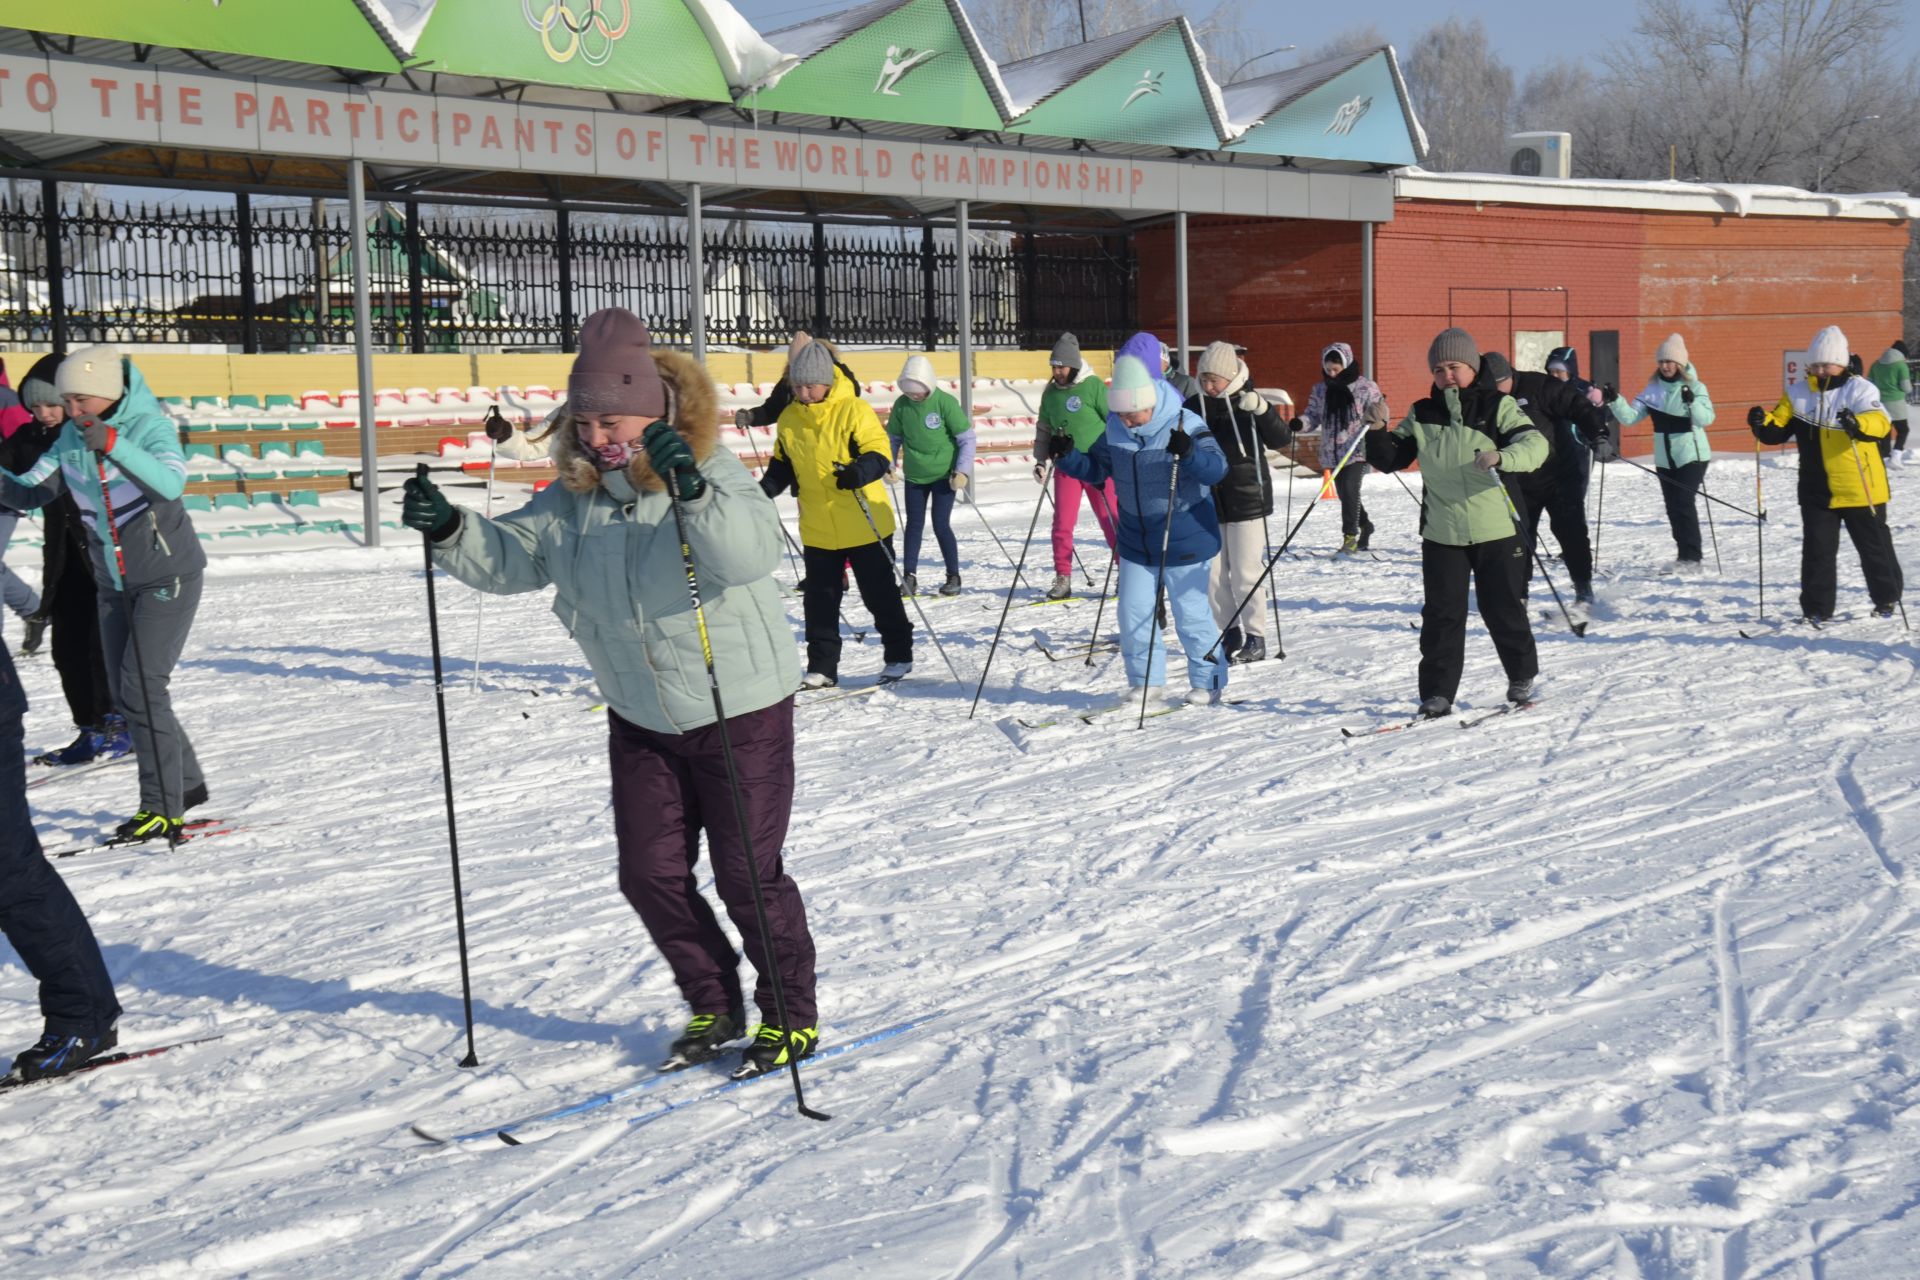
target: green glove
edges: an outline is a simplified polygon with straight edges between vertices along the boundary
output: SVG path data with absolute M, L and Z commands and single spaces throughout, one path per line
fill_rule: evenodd
M 406 481 L 403 487 L 402 522 L 408 527 L 427 533 L 433 541 L 441 541 L 451 536 L 458 526 L 459 516 L 438 488 L 424 476 L 416 475 Z
M 682 437 L 663 421 L 656 421 L 643 432 L 641 443 L 654 470 L 667 484 L 671 495 L 681 501 L 693 501 L 706 491 L 707 483 L 699 473 L 693 453 Z

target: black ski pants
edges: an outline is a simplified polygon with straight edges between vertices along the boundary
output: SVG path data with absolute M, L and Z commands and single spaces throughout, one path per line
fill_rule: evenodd
M 112 1026 L 121 1012 L 95 936 L 70 890 L 45 857 L 33 826 L 27 800 L 23 748 L 23 722 L 26 703 L 10 658 L 0 645 L 0 930 L 40 986 L 40 1005 L 47 1032 L 96 1038 Z
M 1702 460 L 1676 467 L 1659 467 L 1656 472 L 1662 479 L 1662 493 L 1679 560 L 1683 562 L 1700 562 L 1703 558 L 1703 550 L 1698 497 L 1709 464 Z
M 76 728 L 99 728 L 114 709 L 111 688 L 104 661 L 95 583 L 86 557 L 68 557 L 56 582 L 46 585 L 50 601 L 51 656 Z
M 1821 619 L 1831 618 L 1836 605 L 1838 537 L 1843 524 L 1853 543 L 1874 606 L 1892 605 L 1902 599 L 1903 575 L 1895 552 L 1884 506 L 1833 508 L 1802 506 L 1803 532 L 1800 605 L 1806 616 Z
M 1529 553 L 1518 534 L 1506 539 L 1460 547 L 1423 539 L 1422 563 L 1425 598 L 1420 639 L 1419 693 L 1421 700 L 1437 696 L 1453 701 L 1457 693 L 1463 668 L 1469 581 L 1473 586 L 1479 612 L 1509 680 L 1530 679 L 1538 674 L 1537 652 L 1524 598 Z
M 908 619 L 893 570 L 889 543 L 885 546 L 877 542 L 849 549 L 804 548 L 805 585 L 803 603 L 808 670 L 836 677 L 842 644 L 839 621 L 840 604 L 845 593 L 842 577 L 843 566 L 850 567 L 862 601 L 873 618 L 882 643 L 886 663 L 912 661 L 913 627 Z
M 1334 486 L 1340 505 L 1342 532 L 1343 536 L 1358 536 L 1364 529 L 1370 531 L 1372 526 L 1361 498 L 1362 484 L 1367 468 L 1354 462 L 1338 472 L 1334 480 Z

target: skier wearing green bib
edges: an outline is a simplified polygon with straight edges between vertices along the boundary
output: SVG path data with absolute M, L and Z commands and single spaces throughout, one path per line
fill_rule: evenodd
M 917 564 L 930 497 L 932 502 L 934 531 L 947 574 L 939 593 L 948 597 L 961 591 L 957 545 L 951 527 L 951 512 L 957 494 L 968 485 L 975 452 L 975 430 L 952 394 L 938 388 L 930 361 L 918 354 L 908 360 L 897 383 L 902 394 L 896 399 L 886 424 L 895 465 L 903 467 L 907 518 L 903 583 L 904 595 L 917 595 Z
M 1107 387 L 1083 359 L 1076 335 L 1065 332 L 1050 353 L 1050 380 L 1043 392 L 1038 413 L 1034 452 L 1036 480 L 1045 483 L 1051 438 L 1059 434 L 1072 437 L 1076 449 L 1085 453 L 1105 434 L 1108 409 Z M 1072 592 L 1074 531 L 1084 493 L 1111 550 L 1115 546 L 1117 502 L 1111 477 L 1098 486 L 1086 484 L 1055 468 L 1052 546 L 1055 574 L 1047 599 L 1066 599 Z

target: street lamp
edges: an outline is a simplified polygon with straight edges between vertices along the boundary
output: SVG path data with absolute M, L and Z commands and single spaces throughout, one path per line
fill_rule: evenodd
M 1224 82 L 1230 84 L 1237 79 L 1240 72 L 1253 63 L 1266 57 L 1281 53 L 1290 52 L 1296 50 L 1298 45 L 1290 44 L 1263 52 L 1247 59 L 1237 66 Z

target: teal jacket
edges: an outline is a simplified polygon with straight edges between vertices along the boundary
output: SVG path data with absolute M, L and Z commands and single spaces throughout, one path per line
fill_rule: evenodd
M 1669 469 L 1711 459 L 1706 428 L 1714 422 L 1715 410 L 1708 392 L 1692 364 L 1685 365 L 1679 378 L 1670 382 L 1655 374 L 1633 402 L 1617 395 L 1608 405 L 1618 421 L 1629 426 L 1651 416 L 1654 425 L 1656 466 Z M 1683 393 L 1688 388 L 1694 393 L 1690 406 Z
M 206 558 L 181 499 L 188 477 L 177 427 L 130 360 L 122 358 L 126 392 L 102 417 L 115 431 L 115 442 L 103 461 L 86 447 L 81 427 L 69 420 L 37 463 L 20 477 L 0 470 L 0 504 L 19 510 L 39 509 L 66 492 L 72 495 L 86 529 L 96 582 L 106 591 L 143 590 L 204 569 Z M 103 469 L 107 480 L 103 495 L 101 477 Z M 125 559 L 124 584 L 119 568 Z M 111 506 L 112 529 L 106 513 Z
M 714 723 L 713 701 L 671 501 L 643 455 L 622 471 L 600 474 L 581 450 L 570 419 L 561 416 L 553 441 L 560 478 L 516 512 L 491 520 L 461 509 L 456 531 L 434 545 L 434 560 L 456 578 L 479 590 L 508 595 L 555 587 L 552 610 L 584 652 L 609 707 L 627 721 L 658 733 L 678 734 Z M 702 369 L 687 357 L 655 349 L 655 364 L 678 395 L 675 424 L 692 449 L 708 489 L 698 498 L 682 504 L 725 709 L 730 718 L 774 705 L 794 694 L 801 676 L 796 643 L 771 575 L 783 552 L 777 509 L 731 451 L 718 444 L 716 399 Z

